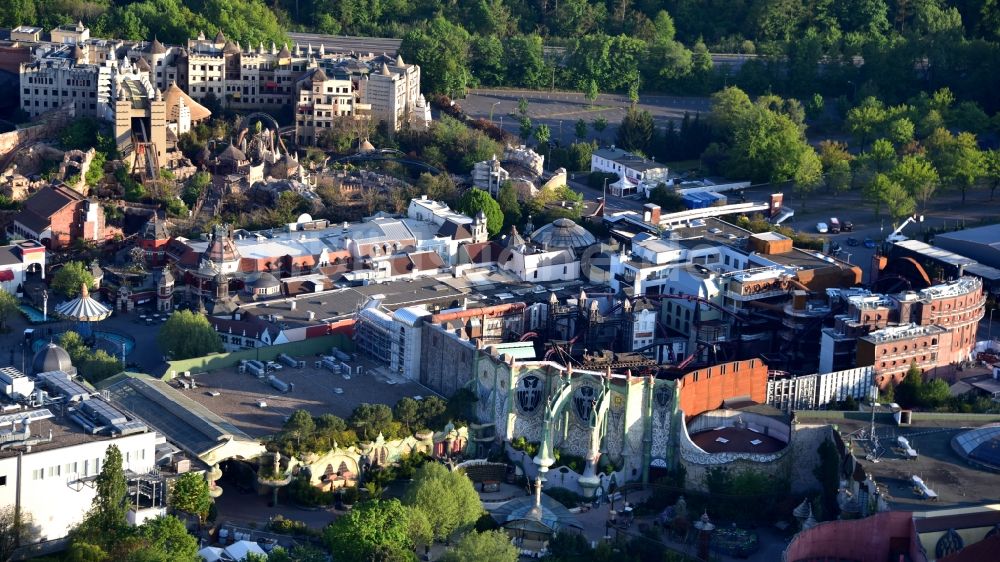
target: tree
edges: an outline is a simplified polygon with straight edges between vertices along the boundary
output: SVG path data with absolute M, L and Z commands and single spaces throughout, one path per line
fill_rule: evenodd
M 16 297 L 5 290 L 0 290 L 0 331 L 5 332 L 7 331 L 7 323 L 8 319 L 19 312 L 18 301 Z
M 0 508 L 0 560 L 6 561 L 11 559 L 12 554 L 18 547 L 31 541 L 32 529 L 30 516 L 22 511 L 18 511 L 12 504 Z
M 85 283 L 90 290 L 96 288 L 96 283 L 89 269 L 83 262 L 77 261 L 72 261 L 65 264 L 55 275 L 52 280 L 52 288 L 70 299 L 76 297 L 80 292 Z
M 162 350 L 173 359 L 184 359 L 203 356 L 212 353 L 222 352 L 223 347 L 219 336 L 212 327 L 205 316 L 189 310 L 174 311 L 158 333 L 158 341 Z
M 607 127 L 608 123 L 607 119 L 603 117 L 599 117 L 591 122 L 591 125 L 595 132 L 600 136 Z
M 485 191 L 474 188 L 465 192 L 460 199 L 457 207 L 459 211 L 464 213 L 468 216 L 475 217 L 481 210 L 487 218 L 487 229 L 491 238 L 497 235 L 502 228 L 504 220 L 503 214 L 498 203 Z
M 574 131 L 576 138 L 580 139 L 584 139 L 586 137 L 588 128 L 587 122 L 583 118 L 577 120 L 574 126 Z
M 533 133 L 533 129 L 532 122 L 530 118 L 526 116 L 522 116 L 519 120 L 519 134 L 522 139 L 526 142 L 529 140 Z
M 979 177 L 983 176 L 987 170 L 984 152 L 979 149 L 975 136 L 970 133 L 961 133 L 955 136 L 943 128 L 938 128 L 924 141 L 927 147 L 928 155 L 940 174 L 942 181 L 960 190 L 962 195 L 962 203 L 965 203 L 966 193 Z
M 424 83 L 422 88 L 431 93 L 440 93 L 455 97 L 462 97 L 471 78 L 469 71 L 469 57 L 471 37 L 460 25 L 453 24 L 439 14 L 428 22 L 424 28 L 415 28 L 404 36 L 399 49 L 399 54 L 406 60 L 421 66 Z
M 472 483 L 464 473 L 451 471 L 442 465 L 435 463 L 426 463 L 418 470 L 413 482 L 408 489 L 404 500 L 407 505 L 424 512 L 433 530 L 435 538 L 442 540 L 447 539 L 457 532 L 471 529 L 483 511 L 481 503 Z
M 518 194 L 512 183 L 508 180 L 501 184 L 498 194 L 497 201 L 504 218 L 504 226 L 503 230 L 506 231 L 508 226 L 519 224 L 521 219 L 521 207 L 518 198 Z
M 795 188 L 804 206 L 807 195 L 812 192 L 823 183 L 823 173 L 822 164 L 818 155 L 810 146 L 801 151 L 798 164 L 793 177 L 795 184 Z
M 663 183 L 660 183 L 650 192 L 648 201 L 661 207 L 661 211 L 665 213 L 676 212 L 684 210 L 687 208 L 681 196 L 672 188 Z
M 626 150 L 638 150 L 648 155 L 652 143 L 654 132 L 654 124 L 652 116 L 649 112 L 632 106 L 627 111 L 619 127 L 617 134 L 617 144 Z
M 882 128 L 887 117 L 887 112 L 882 102 L 873 97 L 868 97 L 859 105 L 849 110 L 846 119 L 847 130 L 857 139 L 862 148 L 866 147 L 869 141 Z
M 96 494 L 93 500 L 93 507 L 79 527 L 74 530 L 74 541 L 78 539 L 105 549 L 112 545 L 125 534 L 127 527 L 126 515 L 128 510 L 127 497 L 127 482 L 125 476 L 121 451 L 114 444 L 107 448 L 100 471 L 95 482 Z
M 131 559 L 153 562 L 167 561 L 188 562 L 196 562 L 202 559 L 198 554 L 198 543 L 194 536 L 189 534 L 183 522 L 174 516 L 167 515 L 146 521 L 136 530 L 142 545 L 132 554 Z
M 400 422 L 405 427 L 408 432 L 412 432 L 416 428 L 414 427 L 420 418 L 419 413 L 419 405 L 417 401 L 409 397 L 402 397 L 393 408 L 393 412 L 394 418 Z
M 599 91 L 598 86 L 596 80 L 591 79 L 586 82 L 584 94 L 585 94 L 585 98 L 589 103 L 592 108 L 599 95 Z
M 380 433 L 390 439 L 396 436 L 392 430 L 393 414 L 392 409 L 383 404 L 362 403 L 355 408 L 349 420 L 349 424 L 357 433 L 360 440 L 367 441 L 373 441 Z
M 497 562 L 516 562 L 519 558 L 519 552 L 511 543 L 510 538 L 504 530 L 493 530 L 482 532 L 472 532 L 463 537 L 456 546 L 445 553 L 439 560 L 443 562 L 480 562 L 486 560 Z
M 748 95 L 742 90 L 736 87 L 728 87 L 711 95 L 711 109 L 708 120 L 710 125 L 718 136 L 724 138 L 731 138 L 738 122 L 746 118 L 753 105 Z
M 195 473 L 185 473 L 175 481 L 170 493 L 170 502 L 174 509 L 196 516 L 200 524 L 204 524 L 212 504 L 208 484 L 204 477 Z
M 888 176 L 884 174 L 879 174 L 875 177 L 876 191 L 881 202 L 885 204 L 894 225 L 898 224 L 900 220 L 913 214 L 916 209 L 916 203 L 909 191 L 899 183 L 893 180 Z
M 870 151 L 864 155 L 871 163 L 877 173 L 888 173 L 895 165 L 897 161 L 897 155 L 894 147 L 891 142 L 885 139 L 879 139 L 874 142 Z
M 337 519 L 323 531 L 323 541 L 332 552 L 337 553 L 338 559 L 355 561 L 406 560 L 412 557 L 413 540 L 410 535 L 410 519 L 408 515 L 408 509 L 397 500 L 375 500 L 365 501 Z
M 852 175 L 850 164 L 854 157 L 847 151 L 846 144 L 833 141 L 822 141 L 819 146 L 819 154 L 825 175 L 828 188 L 834 192 L 846 191 L 850 187 Z
M 537 142 L 539 147 L 546 146 L 551 138 L 551 131 L 547 124 L 540 124 L 534 131 L 534 136 Z
M 1000 150 L 994 149 L 984 153 L 984 174 L 988 179 L 990 191 L 990 200 L 993 200 L 995 191 L 1000 185 Z
M 921 205 L 921 209 L 926 209 L 927 204 L 939 185 L 938 173 L 930 162 L 921 155 L 906 155 L 892 171 L 890 175 L 892 179 L 908 189 L 911 194 Z

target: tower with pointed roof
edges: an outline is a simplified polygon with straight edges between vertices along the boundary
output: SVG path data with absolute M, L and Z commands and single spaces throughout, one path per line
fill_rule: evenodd
M 173 310 L 173 294 L 175 281 L 170 271 L 169 267 L 165 267 L 162 271 L 157 283 L 157 310 L 160 312 L 169 312 Z
M 138 243 L 140 248 L 144 251 L 147 265 L 154 267 L 160 266 L 166 263 L 165 250 L 170 238 L 170 234 L 164 219 L 160 219 L 155 212 L 144 226 L 140 234 Z

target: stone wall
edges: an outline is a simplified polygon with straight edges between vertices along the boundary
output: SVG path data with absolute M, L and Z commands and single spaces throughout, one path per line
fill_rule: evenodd
M 72 103 L 66 106 L 43 115 L 30 126 L 0 134 L 0 161 L 6 158 L 6 156 L 18 146 L 24 143 L 51 137 L 56 134 L 75 114 L 75 109 Z
M 813 473 L 820 461 L 818 450 L 821 443 L 832 436 L 832 428 L 828 425 L 802 425 L 798 424 L 792 427 L 790 444 L 783 450 L 769 454 L 747 453 L 707 453 L 692 442 L 686 427 L 679 430 L 680 460 L 687 472 L 687 484 L 690 488 L 706 491 L 705 477 L 711 469 L 719 467 L 735 472 L 747 470 L 765 473 L 777 478 L 787 478 L 792 493 L 805 493 L 817 490 L 819 485 Z
M 818 450 L 822 442 L 832 438 L 832 427 L 828 425 L 813 425 L 797 424 L 793 427 L 792 440 L 788 448 L 790 451 L 789 456 L 792 460 L 790 478 L 790 485 L 792 493 L 804 493 L 818 490 L 820 485 L 815 476 L 814 472 L 820 462 Z

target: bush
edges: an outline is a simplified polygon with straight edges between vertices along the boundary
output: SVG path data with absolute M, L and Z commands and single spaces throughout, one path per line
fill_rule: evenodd
M 540 444 L 537 442 L 528 442 L 525 437 L 521 436 L 511 441 L 511 447 L 516 450 L 525 452 L 529 456 L 534 457 L 537 453 Z
M 324 491 L 312 485 L 307 477 L 299 476 L 292 481 L 288 488 L 288 493 L 290 498 L 294 502 L 305 507 L 316 507 L 332 505 L 335 500 L 335 492 Z
M 307 524 L 301 521 L 286 519 L 281 515 L 276 515 L 268 523 L 268 530 L 272 531 L 279 534 L 302 536 L 319 536 L 319 533 L 308 527 Z
M 593 189 L 603 189 L 605 180 L 606 178 L 609 185 L 619 180 L 618 174 L 613 173 L 591 172 L 588 177 L 588 186 Z

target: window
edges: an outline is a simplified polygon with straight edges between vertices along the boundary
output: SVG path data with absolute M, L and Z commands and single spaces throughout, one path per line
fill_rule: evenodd
M 0 477 L 0 486 L 6 486 L 7 482 L 7 476 L 5 475 L 1 476 Z
M 45 475 L 45 473 L 44 469 L 34 469 L 32 472 L 32 479 L 35 480 L 40 480 L 44 479 Z

